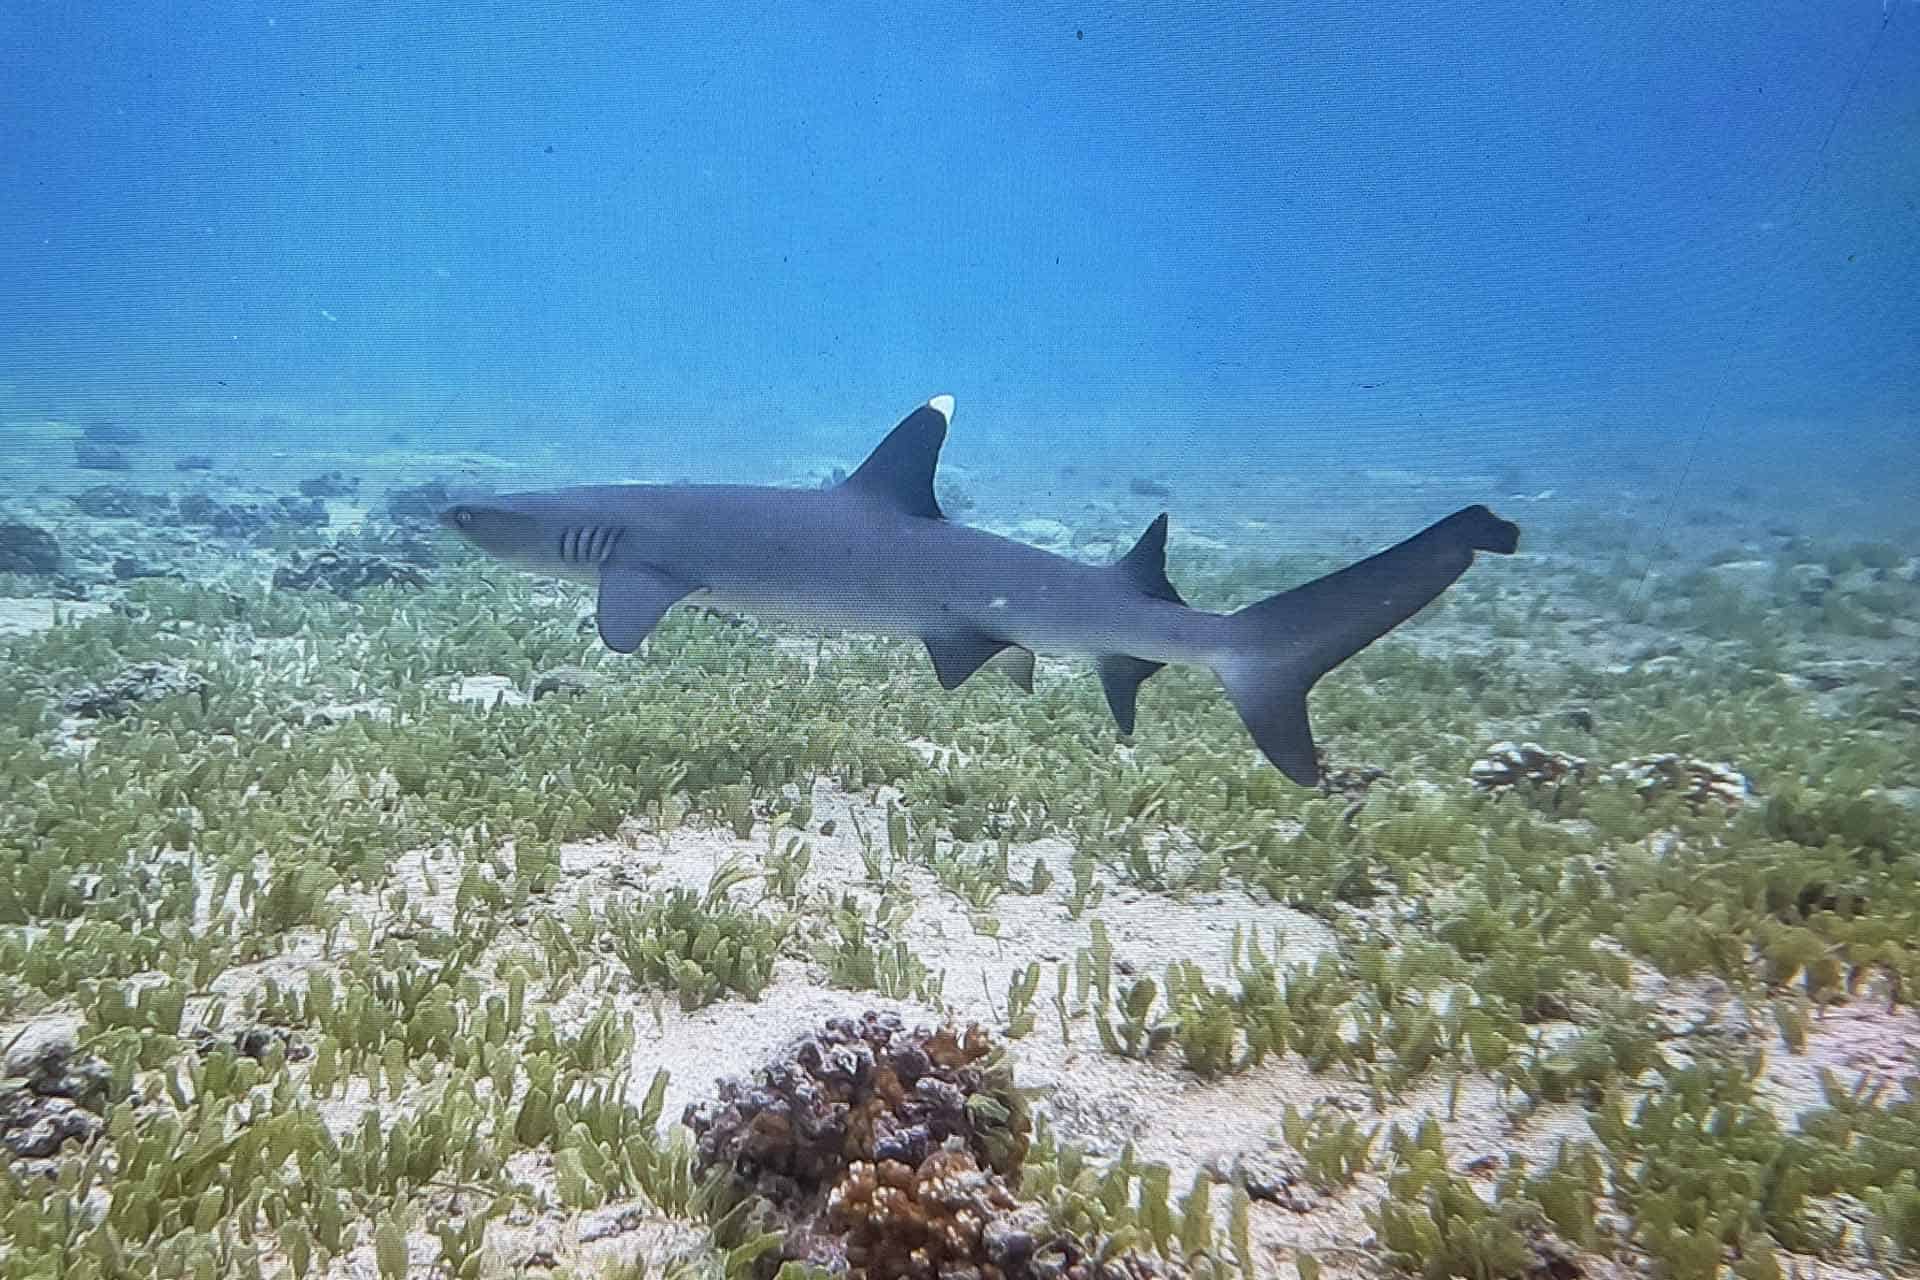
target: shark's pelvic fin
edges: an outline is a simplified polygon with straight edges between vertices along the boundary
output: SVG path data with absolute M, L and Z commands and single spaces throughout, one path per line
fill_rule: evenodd
M 934 633 L 922 637 L 935 668 L 936 675 L 943 688 L 950 691 L 956 688 L 1004 649 L 1009 648 L 1009 642 L 993 637 L 982 631 L 968 629 Z
M 935 519 L 944 518 L 933 491 L 935 470 L 954 407 L 953 397 L 941 394 L 903 419 L 844 483 L 843 488 L 913 516 Z
M 1122 736 L 1129 736 L 1134 732 L 1138 689 L 1144 681 L 1162 669 L 1164 664 L 1121 655 L 1109 655 L 1098 660 L 1097 669 L 1108 704 Z
M 1113 565 L 1133 585 L 1148 596 L 1178 604 L 1185 603 L 1166 575 L 1166 547 L 1168 516 L 1163 511 L 1149 526 L 1129 552 Z
M 674 604 L 691 592 L 691 588 L 654 571 L 642 568 L 614 568 L 601 571 L 597 607 L 597 624 L 599 635 L 608 648 L 623 654 L 635 651 Z

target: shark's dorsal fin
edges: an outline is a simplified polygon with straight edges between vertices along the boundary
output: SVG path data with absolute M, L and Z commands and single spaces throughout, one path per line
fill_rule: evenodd
M 934 472 L 954 406 L 953 397 L 940 394 L 902 420 L 844 483 L 843 488 L 912 516 L 944 519 L 934 494 Z
M 1113 565 L 1138 590 L 1151 597 L 1179 604 L 1185 603 L 1167 577 L 1165 565 L 1168 516 L 1163 511 L 1149 526 L 1129 552 Z
M 1122 736 L 1129 736 L 1134 732 L 1137 695 L 1140 684 L 1163 668 L 1164 664 L 1121 655 L 1109 655 L 1098 660 L 1097 667 L 1107 701 Z

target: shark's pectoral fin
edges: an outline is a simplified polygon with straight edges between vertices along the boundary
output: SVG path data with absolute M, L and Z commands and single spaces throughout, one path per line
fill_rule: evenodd
M 1035 654 L 1031 650 L 1016 645 L 1007 647 L 992 663 L 1011 680 L 1023 693 L 1031 694 L 1034 688 Z
M 983 665 L 1008 646 L 1008 642 L 977 630 L 963 629 L 928 634 L 922 637 L 935 668 L 936 675 L 943 688 L 950 691 L 957 688 Z
M 1166 665 L 1121 655 L 1109 655 L 1098 660 L 1097 668 L 1108 704 L 1123 737 L 1134 733 L 1138 690 L 1140 685 Z
M 652 570 L 641 568 L 618 568 L 601 571 L 597 606 L 597 624 L 600 637 L 609 648 L 623 654 L 635 651 L 674 604 L 691 592 L 693 588 Z

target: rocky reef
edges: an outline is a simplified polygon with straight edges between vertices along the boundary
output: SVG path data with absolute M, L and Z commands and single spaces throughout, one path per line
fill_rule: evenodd
M 325 527 L 330 518 L 323 499 L 282 497 L 270 502 L 223 501 L 204 494 L 187 494 L 178 499 L 175 508 L 177 518 L 181 523 L 210 531 L 218 537 L 250 538 L 278 525 Z
M 103 471 L 126 471 L 132 469 L 132 460 L 125 450 L 114 446 L 83 440 L 74 442 L 74 464 L 77 469 Z
M 302 480 L 298 484 L 299 493 L 308 499 L 317 498 L 350 497 L 358 494 L 359 477 L 350 477 L 336 470 Z
M 166 495 L 141 492 L 118 485 L 102 484 L 90 487 L 72 496 L 69 501 L 83 514 L 100 519 L 156 519 L 164 516 L 172 504 Z
M 430 519 L 455 500 L 444 481 L 432 480 L 416 486 L 391 489 L 387 494 L 386 507 L 389 516 L 397 521 Z
M 35 525 L 18 522 L 0 522 L 0 572 L 39 575 L 53 574 L 59 570 L 62 560 L 59 543 L 51 533 Z
M 276 590 L 327 590 L 345 599 L 365 588 L 384 585 L 402 585 L 418 589 L 426 587 L 425 575 L 415 566 L 376 555 L 328 548 L 281 566 L 274 573 L 273 584 Z

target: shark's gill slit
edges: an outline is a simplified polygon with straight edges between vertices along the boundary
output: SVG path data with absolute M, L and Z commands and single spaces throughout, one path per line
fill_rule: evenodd
M 570 526 L 561 534 L 560 557 L 563 562 L 576 565 L 596 565 L 604 563 L 610 526 Z

